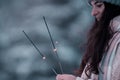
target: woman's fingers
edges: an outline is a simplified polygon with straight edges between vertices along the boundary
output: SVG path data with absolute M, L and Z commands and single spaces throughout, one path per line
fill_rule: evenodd
M 61 80 L 61 74 L 59 74 L 56 76 L 56 80 Z
M 59 74 L 56 76 L 56 80 L 75 80 L 77 78 L 75 76 L 68 74 L 61 74 L 63 75 Z

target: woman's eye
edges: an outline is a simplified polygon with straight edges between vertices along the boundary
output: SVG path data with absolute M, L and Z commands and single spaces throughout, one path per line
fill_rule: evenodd
M 101 4 L 95 6 L 100 7 L 103 5 Z
M 100 7 L 102 6 L 102 4 L 98 4 L 95 6 Z

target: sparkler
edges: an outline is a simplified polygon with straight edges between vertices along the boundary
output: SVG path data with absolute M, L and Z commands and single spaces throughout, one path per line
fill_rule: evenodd
M 40 51 L 35 44 L 26 33 L 23 29 L 23 32 L 24 34 L 31 43 L 35 48 L 41 56 L 43 60 L 44 60 L 48 59 L 44 56 L 46 55 L 41 54 L 43 53 L 41 52 Z M 53 67 L 52 70 L 57 76 L 57 73 Z
M 49 28 L 47 24 L 47 22 L 44 16 L 43 15 L 43 19 L 47 29 L 51 42 L 53 47 L 53 51 L 54 51 L 57 57 L 57 59 L 62 75 L 63 73 L 63 69 L 58 55 L 56 46 L 55 45 L 51 34 Z

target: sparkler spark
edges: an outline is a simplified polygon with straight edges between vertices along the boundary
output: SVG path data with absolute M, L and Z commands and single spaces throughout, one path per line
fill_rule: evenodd
M 58 51 L 56 50 L 58 49 L 53 49 L 54 52 Z
M 25 35 L 27 38 L 32 44 L 41 56 L 43 60 L 46 60 L 47 62 L 46 58 L 40 51 L 35 44 L 26 33 L 23 29 L 24 36 Z M 57 73 L 53 67 L 52 70 L 57 76 Z
M 63 70 L 59 57 L 57 53 L 57 48 L 56 48 L 51 34 L 49 28 L 47 24 L 47 22 L 45 18 L 45 16 L 43 16 L 43 19 L 47 29 L 51 42 L 53 47 L 53 51 L 56 53 L 58 64 L 60 68 L 62 74 L 63 74 Z
M 57 44 L 58 44 L 58 41 L 54 42 Z
M 47 59 L 45 58 L 47 57 L 42 57 L 43 60 Z

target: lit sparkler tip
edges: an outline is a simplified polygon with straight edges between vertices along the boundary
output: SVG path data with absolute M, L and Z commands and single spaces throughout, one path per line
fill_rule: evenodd
M 53 49 L 54 52 L 58 51 L 57 50 L 57 48 Z
M 54 42 L 57 44 L 58 44 L 58 41 Z
M 44 60 L 47 58 L 45 56 L 41 58 Z

